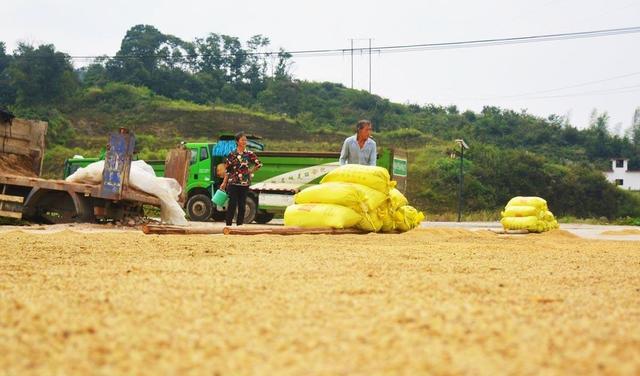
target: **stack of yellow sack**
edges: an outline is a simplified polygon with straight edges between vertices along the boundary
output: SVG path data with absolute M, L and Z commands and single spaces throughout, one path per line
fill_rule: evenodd
M 408 201 L 401 192 L 394 188 L 396 183 L 390 180 L 388 171 L 382 167 L 355 165 L 346 165 L 333 170 L 324 177 L 319 185 L 312 186 L 298 193 L 295 198 L 295 204 L 288 207 L 285 212 L 284 221 L 286 226 L 317 227 L 348 228 L 354 227 L 365 231 L 376 232 L 407 231 L 417 226 L 424 217 L 422 213 L 408 205 Z
M 506 206 L 504 211 L 501 213 L 502 217 L 501 222 L 505 230 L 527 230 L 530 232 L 542 232 L 558 228 L 558 223 L 553 214 L 548 209 L 546 200 L 539 197 L 522 197 L 518 196 L 511 199 Z

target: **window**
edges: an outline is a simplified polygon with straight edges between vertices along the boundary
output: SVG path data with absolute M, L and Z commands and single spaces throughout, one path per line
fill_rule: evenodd
M 623 168 L 624 166 L 624 160 L 620 159 L 617 159 L 616 162 L 616 168 Z
M 207 147 L 201 147 L 200 150 L 200 161 L 204 161 L 204 160 L 208 159 L 208 152 Z
M 192 165 L 196 162 L 197 156 L 197 149 L 190 149 L 191 152 L 190 165 Z
M 615 179 L 615 185 L 617 186 L 621 186 L 625 183 L 623 183 L 623 179 Z

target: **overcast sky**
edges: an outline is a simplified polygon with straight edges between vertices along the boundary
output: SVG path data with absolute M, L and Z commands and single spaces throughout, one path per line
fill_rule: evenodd
M 252 35 L 261 34 L 270 38 L 273 49 L 297 50 L 347 48 L 353 38 L 356 47 L 366 47 L 370 37 L 374 47 L 535 35 L 640 26 L 640 0 L 549 0 L 527 1 L 506 0 L 378 1 L 276 1 L 201 1 L 189 0 L 175 1 L 153 0 L 70 1 L 21 0 L 6 2 L 2 5 L 1 39 L 11 52 L 20 41 L 34 44 L 53 43 L 57 49 L 72 55 L 115 55 L 127 29 L 136 24 L 150 24 L 167 34 L 172 34 L 186 40 L 202 37 L 211 32 L 240 37 L 243 41 Z M 595 38 L 474 48 L 372 55 L 372 93 L 400 103 L 456 105 L 461 109 L 481 110 L 484 105 L 494 105 L 547 117 L 551 114 L 568 115 L 571 123 L 580 128 L 587 126 L 591 110 L 608 111 L 611 118 L 611 129 L 629 127 L 635 108 L 640 106 L 640 33 Z M 295 57 L 292 69 L 295 78 L 307 80 L 339 82 L 351 87 L 351 57 L 347 55 L 332 57 Z M 369 90 L 369 56 L 357 54 L 354 58 L 354 88 Z

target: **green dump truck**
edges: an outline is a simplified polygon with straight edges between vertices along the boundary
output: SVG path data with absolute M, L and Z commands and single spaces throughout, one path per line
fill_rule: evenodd
M 245 214 L 245 223 L 268 223 L 275 215 L 283 213 L 287 206 L 293 204 L 294 194 L 312 184 L 317 184 L 325 174 L 339 166 L 339 152 L 294 152 L 264 151 L 264 146 L 254 139 L 249 139 L 248 149 L 254 151 L 263 164 L 262 168 L 255 173 L 247 200 Z M 223 136 L 215 143 L 204 142 L 184 143 L 191 152 L 191 158 L 187 182 L 185 190 L 187 197 L 185 208 L 192 221 L 223 220 L 226 207 L 217 206 L 211 201 L 211 197 L 222 181 L 221 177 L 216 175 L 216 167 L 223 162 L 225 153 L 235 148 L 235 142 L 231 136 Z M 407 167 L 406 153 L 381 146 L 378 150 L 378 165 L 387 169 L 394 180 L 398 181 L 398 188 L 402 191 L 406 190 Z M 79 168 L 100 159 L 98 158 L 73 158 L 65 161 L 65 178 Z M 163 176 L 164 161 L 145 161 L 152 166 L 158 176 Z M 220 147 L 226 144 L 226 148 Z

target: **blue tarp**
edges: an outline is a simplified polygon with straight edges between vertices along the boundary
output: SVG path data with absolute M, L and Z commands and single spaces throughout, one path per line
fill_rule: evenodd
M 235 140 L 219 140 L 214 147 L 212 151 L 213 155 L 216 156 L 226 157 L 229 153 L 236 149 L 237 146 Z

